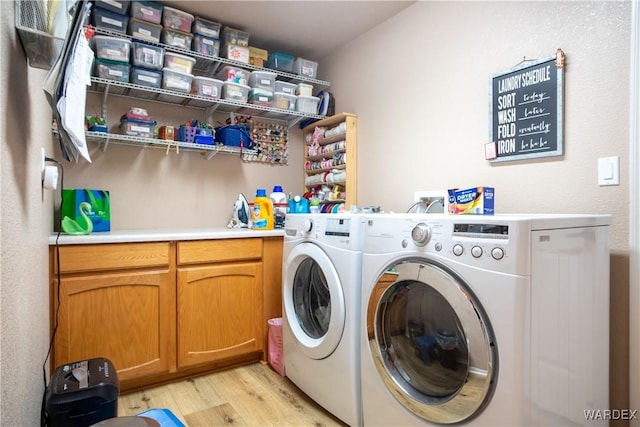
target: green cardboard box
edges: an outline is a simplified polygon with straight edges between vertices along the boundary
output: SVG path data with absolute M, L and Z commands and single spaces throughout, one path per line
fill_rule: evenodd
M 63 189 L 62 198 L 61 219 L 67 217 L 72 220 L 76 221 L 81 228 L 85 228 L 86 221 L 85 216 L 92 222 L 92 231 L 110 231 L 110 206 L 109 191 L 92 189 Z M 80 211 L 83 204 L 84 211 Z

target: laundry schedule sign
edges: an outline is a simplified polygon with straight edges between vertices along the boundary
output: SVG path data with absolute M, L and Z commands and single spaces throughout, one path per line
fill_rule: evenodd
M 490 138 L 492 155 L 487 157 L 490 161 L 501 161 L 527 159 L 537 157 L 559 156 L 563 154 L 563 77 L 564 55 L 560 50 L 556 56 L 544 60 L 525 63 L 506 72 L 495 75 L 491 78 L 490 91 Z

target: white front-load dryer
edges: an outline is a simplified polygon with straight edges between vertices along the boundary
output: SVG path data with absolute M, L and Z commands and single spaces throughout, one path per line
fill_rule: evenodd
M 399 214 L 368 216 L 362 257 L 361 372 L 364 425 L 369 426 L 431 426 L 454 423 L 478 426 L 578 425 L 606 425 L 606 421 L 588 418 L 588 411 L 608 408 L 608 227 L 610 216 L 472 216 Z
M 362 426 L 360 378 L 359 330 L 360 326 L 361 266 L 364 223 L 364 217 L 360 215 L 338 214 L 290 214 L 286 218 L 283 257 L 283 337 L 285 375 L 306 394 L 332 414 L 351 426 Z

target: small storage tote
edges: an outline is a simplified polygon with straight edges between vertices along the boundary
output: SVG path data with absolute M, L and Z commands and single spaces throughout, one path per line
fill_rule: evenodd
M 281 92 L 286 94 L 295 95 L 296 93 L 296 84 L 294 83 L 285 82 L 277 80 L 275 82 L 275 92 Z
M 299 75 L 311 78 L 317 78 L 317 73 L 318 63 L 305 59 L 301 58 L 297 58 L 294 62 L 293 67 L 293 72 Z
M 194 20 L 194 16 L 188 13 L 168 6 L 164 6 L 162 17 L 162 25 L 167 28 L 178 30 L 182 32 L 189 33 L 191 32 L 192 24 Z
M 100 35 L 94 35 L 93 40 L 97 58 L 123 62 L 129 62 L 130 56 L 131 42 L 126 39 Z
M 121 15 L 98 7 L 95 7 L 92 13 L 92 24 L 96 27 L 118 32 L 126 33 L 129 17 L 125 15 Z
M 128 0 L 95 0 L 95 6 L 117 13 L 121 15 L 126 15 L 129 9 L 130 1 Z
M 130 65 L 127 63 L 112 61 L 104 59 L 95 59 L 94 73 L 97 77 L 127 83 L 129 82 L 130 70 Z
M 275 92 L 273 95 L 273 107 L 286 110 L 295 110 L 296 100 L 296 95 L 286 93 L 282 92 Z
M 127 33 L 133 37 L 155 43 L 159 43 L 161 38 L 162 26 L 133 18 L 130 18 L 129 24 Z
M 132 17 L 138 19 L 156 24 L 160 24 L 163 10 L 163 5 L 159 3 L 152 1 L 132 1 L 130 8 L 130 13 Z
M 137 67 L 131 67 L 130 74 L 131 83 L 155 88 L 160 88 L 162 81 L 162 72 L 160 71 Z
M 249 40 L 250 34 L 244 31 L 228 27 L 224 27 L 222 31 L 222 39 L 224 43 L 246 47 L 250 46 L 249 45 Z
M 193 80 L 192 87 L 192 93 L 202 96 L 209 97 L 217 99 L 221 97 L 222 88 L 223 82 L 219 80 L 201 76 L 195 76 Z
M 204 19 L 200 17 L 195 17 L 192 28 L 192 32 L 195 33 L 200 34 L 206 37 L 217 39 L 220 37 L 220 33 L 221 25 L 220 23 Z
M 218 39 L 212 38 L 207 37 L 200 34 L 194 34 L 192 44 L 192 50 L 199 53 L 204 55 L 215 56 L 219 56 L 220 43 Z
M 271 92 L 275 91 L 275 83 L 277 75 L 275 72 L 257 70 L 251 72 L 249 79 L 249 87 L 256 89 L 264 89 Z
M 241 68 L 236 67 L 227 65 L 222 68 L 216 75 L 215 78 L 222 81 L 229 81 L 234 83 L 238 83 L 244 85 L 248 85 L 249 82 L 250 72 Z
M 182 92 L 190 93 L 193 79 L 194 75 L 170 69 L 165 67 L 163 70 L 163 77 L 162 88 Z
M 239 101 L 243 102 L 247 102 L 250 87 L 248 86 L 227 81 L 223 83 L 223 87 L 222 91 L 223 99 Z
M 271 52 L 267 61 L 266 66 L 268 68 L 282 71 L 287 72 L 292 72 L 293 70 L 294 56 L 278 52 Z
M 306 96 L 298 95 L 296 101 L 296 111 L 309 114 L 317 114 L 318 107 L 319 103 L 319 98 L 311 96 Z
M 132 62 L 134 66 L 142 67 L 150 69 L 159 70 L 163 68 L 164 60 L 164 48 L 159 46 L 152 45 L 134 41 L 132 44 Z
M 273 99 L 273 92 L 263 89 L 257 88 L 253 88 L 255 89 L 250 89 L 248 96 L 248 103 L 267 107 L 271 107 Z
M 192 45 L 193 34 L 180 32 L 181 31 L 166 29 L 166 28 L 162 30 L 161 42 L 169 46 L 190 50 Z
M 196 61 L 194 58 L 188 56 L 175 53 L 171 52 L 166 52 L 164 56 L 164 67 L 172 70 L 179 71 L 184 73 L 191 74 Z

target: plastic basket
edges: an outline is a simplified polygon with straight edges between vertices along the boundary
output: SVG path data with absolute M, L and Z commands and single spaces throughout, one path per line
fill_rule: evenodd
M 217 144 L 218 143 L 229 146 L 241 147 L 251 149 L 254 147 L 254 141 L 252 140 L 248 126 L 240 125 L 230 125 L 217 128 L 215 134 Z

